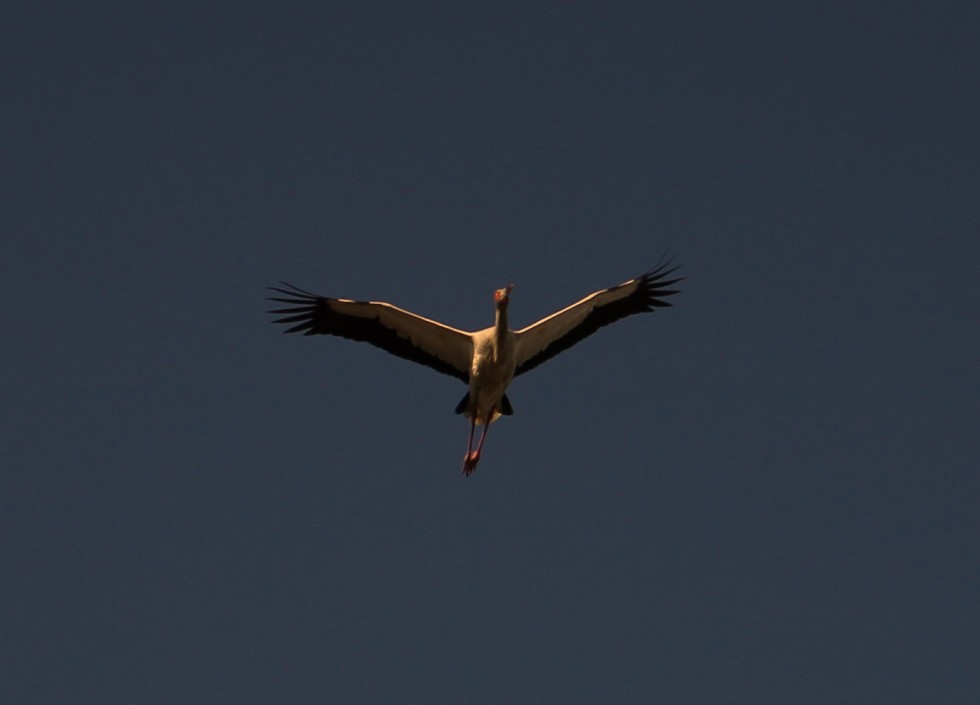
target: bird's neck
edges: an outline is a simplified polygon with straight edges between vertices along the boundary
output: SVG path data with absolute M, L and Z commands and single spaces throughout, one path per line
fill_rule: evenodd
M 498 346 L 502 346 L 506 337 L 508 330 L 508 318 L 506 306 L 498 306 L 496 309 L 496 315 L 494 332 L 495 341 Z

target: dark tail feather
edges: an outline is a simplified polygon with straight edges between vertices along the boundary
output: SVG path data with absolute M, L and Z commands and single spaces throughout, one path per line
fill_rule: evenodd
M 508 396 L 504 395 L 501 400 L 500 407 L 498 410 L 501 415 L 508 416 L 513 415 L 514 411 Z M 455 414 L 461 414 L 465 413 L 467 407 L 470 399 L 470 395 L 468 391 L 457 405 L 454 411 Z

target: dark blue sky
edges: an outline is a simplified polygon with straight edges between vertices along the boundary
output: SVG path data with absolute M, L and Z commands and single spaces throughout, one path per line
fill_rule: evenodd
M 40 3 L 6 7 L 0 21 L 3 314 L 0 503 L 0 701 L 7 703 L 421 702 L 540 703 L 976 702 L 980 579 L 980 316 L 980 12 L 965 2 L 903 8 L 892 3 L 505 3 L 448 7 L 433 3 Z M 387 300 L 462 329 L 490 324 L 492 289 L 514 281 L 512 323 L 521 327 L 589 292 L 645 272 L 667 250 L 678 255 L 687 278 L 673 309 L 616 324 L 514 383 L 509 394 L 517 413 L 495 425 L 475 476 L 460 475 L 468 424 L 450 413 L 464 390 L 459 382 L 348 340 L 286 338 L 267 319 L 264 287 L 281 279 L 330 295 Z

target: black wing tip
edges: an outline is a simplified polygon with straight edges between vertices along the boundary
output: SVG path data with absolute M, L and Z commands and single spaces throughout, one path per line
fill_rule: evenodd
M 283 331 L 284 334 L 301 332 L 305 335 L 312 335 L 317 333 L 315 320 L 319 306 L 326 298 L 303 289 L 284 281 L 280 281 L 278 286 L 270 286 L 266 289 L 284 296 L 270 296 L 265 300 L 288 305 L 288 308 L 279 308 L 267 310 L 268 313 L 279 317 L 272 320 L 273 323 L 286 325 L 295 324 Z
M 651 269 L 641 275 L 640 279 L 648 281 L 659 282 L 681 268 L 683 264 L 674 264 L 677 258 L 677 254 L 672 254 L 664 253 L 656 265 Z M 674 280 L 680 282 L 683 278 Z
M 313 315 L 311 312 L 310 314 L 301 316 L 292 316 L 273 319 L 272 323 L 286 325 L 295 324 L 283 331 L 284 334 L 302 332 L 306 335 L 310 335 L 316 333 Z
M 308 300 L 317 300 L 325 298 L 312 292 L 303 289 L 284 281 L 278 281 L 279 286 L 267 286 L 267 290 L 275 292 L 295 299 Z M 269 300 L 281 300 L 270 297 Z
M 665 253 L 655 267 L 638 277 L 639 283 L 638 292 L 642 296 L 646 311 L 653 311 L 659 308 L 667 308 L 673 305 L 664 299 L 682 292 L 680 288 L 669 288 L 678 283 L 684 281 L 685 277 L 668 278 L 683 266 L 675 263 L 676 255 L 669 256 Z

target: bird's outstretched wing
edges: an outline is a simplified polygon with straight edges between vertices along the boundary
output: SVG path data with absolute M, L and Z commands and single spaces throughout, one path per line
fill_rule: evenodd
M 683 278 L 669 278 L 680 266 L 672 266 L 672 260 L 667 260 L 648 273 L 614 287 L 598 291 L 567 307 L 515 333 L 516 376 L 525 373 L 567 349 L 592 334 L 600 328 L 630 315 L 672 306 L 665 298 L 679 292 L 670 288 Z
M 287 308 L 274 309 L 268 312 L 281 316 L 273 321 L 282 324 L 293 324 L 285 333 L 301 332 L 305 335 L 333 335 L 369 343 L 399 357 L 413 361 L 468 382 L 472 357 L 472 339 L 468 333 L 425 318 L 383 302 L 359 301 L 322 297 L 281 281 L 282 287 L 268 287 L 282 296 L 269 297 L 270 301 L 287 304 Z

